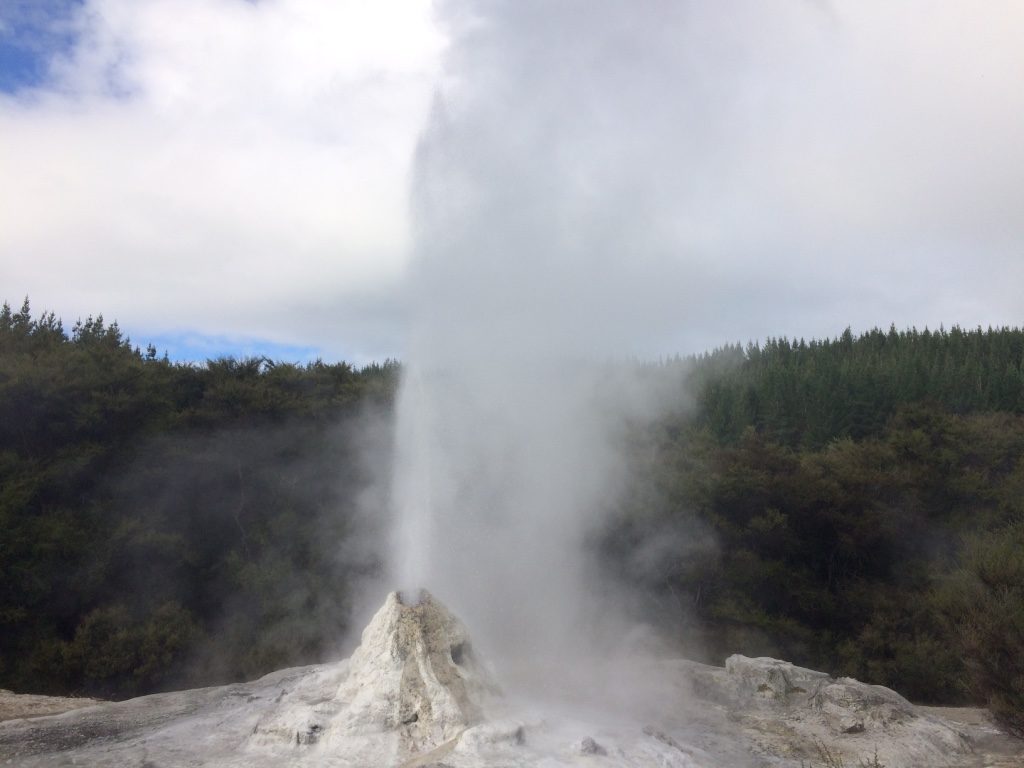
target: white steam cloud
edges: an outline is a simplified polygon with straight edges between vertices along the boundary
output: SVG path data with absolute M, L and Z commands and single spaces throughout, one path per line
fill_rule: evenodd
M 469 619 L 490 647 L 506 654 L 548 656 L 571 644 L 594 649 L 618 612 L 599 592 L 587 553 L 587 540 L 614 505 L 625 478 L 614 438 L 625 423 L 647 417 L 653 398 L 619 366 L 604 361 L 632 353 L 638 335 L 658 331 L 658 318 L 680 317 L 661 278 L 678 272 L 654 211 L 630 221 L 618 214 L 624 204 L 643 206 L 637 196 L 658 196 L 642 180 L 648 171 L 621 140 L 623 125 L 601 119 L 615 91 L 645 77 L 646 63 L 626 64 L 619 84 L 586 70 L 614 28 L 614 17 L 586 30 L 588 40 L 567 53 L 543 39 L 523 46 L 526 30 L 496 9 L 494 16 L 468 17 L 462 5 L 442 9 L 453 39 L 448 72 L 420 146 L 414 195 L 417 247 L 412 279 L 414 327 L 398 411 L 393 577 L 403 587 L 427 586 Z
M 1024 60 L 1006 36 L 1023 22 L 1011 3 L 982 14 L 936 4 L 714 3 L 660 2 L 448 2 L 438 5 L 441 26 L 450 41 L 444 75 L 419 150 L 414 188 L 415 257 L 409 281 L 413 324 L 399 409 L 392 575 L 404 587 L 428 586 L 506 650 L 550 651 L 581 630 L 591 637 L 605 613 L 584 547 L 622 487 L 624 463 L 614 440 L 622 423 L 656 414 L 660 399 L 626 377 L 610 378 L 601 361 L 676 351 L 692 324 L 728 340 L 740 314 L 775 318 L 767 333 L 794 332 L 787 318 L 812 316 L 856 324 L 861 295 L 892 311 L 870 323 L 932 322 L 928 306 L 951 306 L 950 292 L 978 282 L 967 274 L 966 242 L 998 261 L 1007 259 L 1024 234 L 1008 210 L 1021 208 L 1007 189 L 1024 176 L 1024 161 L 1007 131 L 1021 124 L 1021 92 L 993 93 Z M 891 258 L 896 243 L 904 255 L 935 251 L 929 260 Z M 916 284 L 906 273 L 926 265 L 930 279 Z M 921 34 L 908 43 L 897 36 L 910 28 Z

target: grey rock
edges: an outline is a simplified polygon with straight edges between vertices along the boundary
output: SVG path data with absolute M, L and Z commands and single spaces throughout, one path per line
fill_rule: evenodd
M 740 655 L 732 655 L 726 661 L 726 671 L 733 681 L 736 698 L 752 705 L 764 704 L 770 706 L 803 706 L 824 685 L 831 681 L 830 676 L 826 673 L 799 667 L 788 662 L 766 657 L 750 658 Z
M 597 755 L 606 756 L 608 753 L 606 749 L 595 741 L 593 738 L 588 736 L 583 739 L 579 744 L 577 748 L 577 753 L 584 755 Z

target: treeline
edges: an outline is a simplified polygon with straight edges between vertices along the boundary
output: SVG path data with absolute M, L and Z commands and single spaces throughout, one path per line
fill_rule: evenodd
M 0 312 L 0 687 L 37 692 L 82 692 L 121 697 L 171 687 L 243 678 L 329 654 L 342 634 L 354 584 L 378 564 L 358 547 L 343 547 L 359 514 L 359 494 L 372 484 L 365 452 L 372 439 L 387 440 L 374 415 L 391 411 L 398 365 L 280 364 L 263 358 L 212 360 L 201 366 L 171 364 L 152 348 L 142 352 L 101 316 L 77 323 L 68 334 L 53 313 L 33 318 L 27 301 L 17 313 L 6 304 Z
M 772 442 L 792 447 L 818 448 L 837 438 L 861 439 L 881 434 L 900 407 L 910 403 L 925 403 L 955 415 L 990 411 L 1024 414 L 1024 332 L 1017 328 L 963 330 L 955 326 L 951 330 L 921 331 L 873 330 L 855 338 L 848 328 L 839 338 L 820 341 L 770 339 L 762 345 L 729 345 L 687 362 L 696 363 L 691 384 L 699 394 L 698 421 L 722 441 L 736 441 L 749 426 Z
M 1024 336 L 1020 329 L 877 332 L 809 342 L 779 339 L 644 368 L 647 375 L 686 380 L 669 415 L 626 436 L 633 479 L 611 524 L 595 542 L 604 570 L 648 596 L 689 649 L 767 654 L 892 687 L 922 702 L 984 702 L 1017 728 L 1024 726 Z M 27 301 L 20 311 L 0 310 L 0 687 L 39 692 L 79 692 L 117 696 L 252 677 L 282 666 L 320 660 L 334 653 L 360 581 L 376 573 L 380 499 L 366 498 L 386 471 L 398 365 L 288 365 L 261 358 L 212 360 L 203 365 L 172 364 L 152 348 L 141 350 L 98 316 L 66 330 L 51 313 L 33 319 Z

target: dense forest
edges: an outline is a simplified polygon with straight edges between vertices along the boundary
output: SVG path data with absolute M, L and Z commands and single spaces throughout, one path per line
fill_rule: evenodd
M 610 523 L 593 543 L 607 574 L 649 594 L 666 629 L 688 648 L 771 655 L 885 685 L 925 703 L 984 702 L 1019 732 L 1024 726 L 1024 330 L 954 329 L 882 331 L 809 342 L 778 339 L 645 366 L 645 374 L 678 381 L 679 407 L 626 435 L 632 482 Z M 22 691 L 90 693 L 114 697 L 249 677 L 283 666 L 320 659 L 334 652 L 357 588 L 380 567 L 364 539 L 376 524 L 368 494 L 389 456 L 387 424 L 401 370 L 393 362 L 356 369 L 345 363 L 293 365 L 261 358 L 208 360 L 205 365 L 173 364 L 152 347 L 142 350 L 99 316 L 66 329 L 52 313 L 33 317 L 27 301 L 18 312 L 5 305 L 0 316 L 0 686 Z
M 359 496 L 371 483 L 373 469 L 364 459 L 376 412 L 390 412 L 399 368 L 390 362 L 357 370 L 345 364 L 287 365 L 263 359 L 213 360 L 202 366 L 171 364 L 151 348 L 141 352 L 100 316 L 77 323 L 68 335 L 52 313 L 33 319 L 26 303 L 19 313 L 3 307 L 0 324 L 0 687 L 39 692 L 79 691 L 120 697 L 180 685 L 251 677 L 279 666 L 307 661 L 335 650 L 358 578 L 378 565 L 355 545 L 342 552 L 358 514 Z

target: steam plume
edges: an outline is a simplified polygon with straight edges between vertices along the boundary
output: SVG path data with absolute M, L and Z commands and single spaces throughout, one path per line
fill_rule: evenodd
M 717 3 L 502 0 L 481 3 L 441 0 L 437 12 L 450 44 L 432 113 L 420 142 L 414 179 L 415 259 L 409 284 L 413 327 L 400 399 L 392 571 L 401 588 L 428 587 L 498 644 L 552 646 L 574 627 L 591 626 L 604 608 L 594 597 L 584 542 L 614 501 L 623 479 L 615 437 L 622 423 L 656 413 L 660 400 L 622 374 L 612 382 L 601 360 L 689 351 L 693 327 L 721 342 L 749 339 L 750 318 L 775 317 L 763 336 L 827 326 L 836 334 L 856 319 L 854 307 L 875 301 L 868 324 L 920 322 L 903 314 L 911 260 L 891 255 L 923 252 L 934 242 L 960 242 L 955 231 L 984 232 L 990 196 L 978 191 L 1006 175 L 995 164 L 977 188 L 964 184 L 946 158 L 960 157 L 959 145 L 989 146 L 965 92 L 922 77 L 923 65 L 980 73 L 975 55 L 949 59 L 950 36 L 970 33 L 964 52 L 1017 18 L 1007 10 L 982 14 L 914 2 L 896 9 L 885 3 L 771 5 L 740 0 Z M 1012 124 L 992 106 L 992 126 Z M 946 182 L 935 183 L 938 168 L 950 168 Z
M 655 275 L 668 269 L 665 250 L 652 245 L 647 218 L 626 224 L 613 214 L 623 198 L 640 191 L 609 157 L 601 117 L 608 94 L 587 93 L 556 73 L 583 68 L 612 31 L 613 19 L 591 31 L 591 43 L 568 53 L 577 60 L 555 64 L 562 52 L 545 39 L 536 55 L 521 46 L 504 46 L 506 35 L 524 33 L 511 6 L 495 6 L 491 16 L 469 18 L 460 3 L 441 8 L 453 38 L 448 79 L 440 89 L 419 149 L 413 198 L 417 248 L 412 284 L 414 328 L 399 404 L 392 573 L 400 588 L 429 587 L 474 623 L 490 645 L 510 652 L 550 653 L 585 626 L 590 637 L 611 611 L 597 602 L 585 542 L 614 500 L 623 479 L 613 437 L 626 418 L 642 417 L 646 401 L 620 367 L 603 364 L 602 359 L 627 355 L 638 323 L 656 332 L 650 313 L 664 312 Z M 525 102 L 526 83 L 537 77 L 537 86 Z M 645 318 L 634 315 L 641 304 L 648 308 Z

